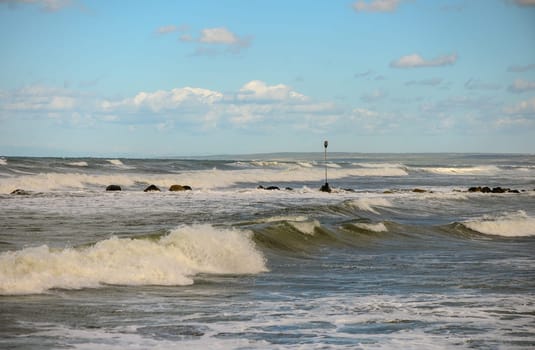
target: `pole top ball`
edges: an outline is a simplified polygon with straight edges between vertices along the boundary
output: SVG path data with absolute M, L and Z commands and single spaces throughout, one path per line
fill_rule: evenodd
M 328 146 L 328 142 L 326 139 L 324 142 L 324 147 L 327 148 Z

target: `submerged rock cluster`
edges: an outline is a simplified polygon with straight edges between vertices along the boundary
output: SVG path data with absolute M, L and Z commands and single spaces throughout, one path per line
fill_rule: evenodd
M 491 188 L 487 186 L 481 187 L 482 186 L 479 186 L 475 187 L 470 187 L 467 192 L 471 192 L 492 193 L 520 193 L 520 191 L 515 189 L 506 188 L 498 187 Z
M 170 186 L 168 190 L 171 192 L 186 191 L 192 190 L 191 186 L 185 185 L 181 185 L 175 184 Z M 157 186 L 153 184 L 150 185 L 144 189 L 144 192 L 161 192 L 161 189 Z M 122 190 L 121 186 L 117 185 L 110 185 L 106 187 L 106 191 L 120 191 Z

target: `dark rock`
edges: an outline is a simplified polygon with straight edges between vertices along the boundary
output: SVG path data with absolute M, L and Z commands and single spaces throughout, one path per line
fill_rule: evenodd
M 328 183 L 325 183 L 325 184 L 321 186 L 320 190 L 321 192 L 325 192 L 330 193 L 332 191 Z
M 386 190 L 382 192 L 384 193 L 382 194 L 392 194 L 395 192 L 391 190 Z
M 492 191 L 489 187 L 485 186 L 486 187 L 481 188 L 481 192 L 484 193 L 491 193 Z
M 179 191 L 183 191 L 192 190 L 192 188 L 190 186 L 186 185 L 182 185 L 174 184 L 169 187 L 169 191 L 174 191 L 172 192 Z
M 285 190 L 289 191 L 293 191 L 293 188 L 289 187 L 286 187 Z
M 276 186 L 271 186 L 265 187 L 261 185 L 260 184 L 257 188 L 257 189 L 272 190 L 280 190 L 280 188 Z
M 508 191 L 506 192 L 511 193 L 515 193 L 519 194 L 520 192 L 520 191 L 515 189 L 515 190 L 508 189 Z
M 496 187 L 492 189 L 492 193 L 505 193 L 508 189 L 503 188 L 499 187 Z
M 419 193 L 425 193 L 429 191 L 423 189 L 417 188 L 416 188 L 412 190 L 412 192 Z
M 147 187 L 144 191 L 145 192 L 159 192 L 161 191 L 156 185 L 152 184 L 151 185 Z
M 482 190 L 483 189 L 479 186 L 477 187 L 470 187 L 468 190 L 468 192 L 481 192 Z
M 106 191 L 120 191 L 122 190 L 120 186 L 118 185 L 110 185 L 106 187 Z
M 28 195 L 31 193 L 22 189 L 16 189 L 10 193 L 13 195 Z

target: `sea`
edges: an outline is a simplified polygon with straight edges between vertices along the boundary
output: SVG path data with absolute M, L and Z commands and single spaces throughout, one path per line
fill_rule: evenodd
M 350 153 L 322 153 L 282 153 L 232 156 L 188 157 L 160 159 L 0 157 L 0 349 L 434 349 L 535 349 L 535 154 L 372 154 Z M 174 185 L 191 186 L 191 190 L 169 191 Z M 108 185 L 119 185 L 122 191 L 105 191 Z M 328 181 L 331 193 L 318 190 Z M 161 191 L 143 191 L 152 184 Z

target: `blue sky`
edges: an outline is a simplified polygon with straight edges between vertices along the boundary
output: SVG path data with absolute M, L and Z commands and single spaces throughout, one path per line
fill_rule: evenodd
M 73 156 L 163 156 L 322 151 L 322 141 L 328 138 L 330 151 L 351 152 L 535 152 L 535 0 L 459 0 L 259 1 L 201 1 L 0 0 L 0 155 Z

